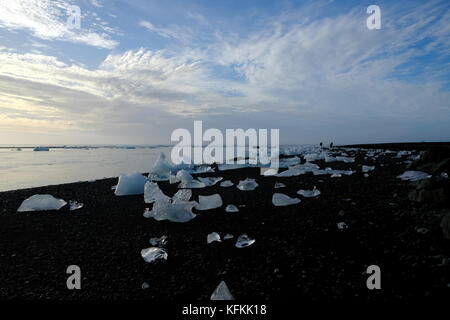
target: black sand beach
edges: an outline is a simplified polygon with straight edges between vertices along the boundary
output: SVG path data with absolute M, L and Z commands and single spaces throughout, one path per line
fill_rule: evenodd
M 441 221 L 449 218 L 448 181 L 441 181 L 445 195 L 444 199 L 418 202 L 409 199 L 415 184 L 395 178 L 407 170 L 406 157 L 396 158 L 394 153 L 365 161 L 365 149 L 346 152 L 357 157 L 355 163 L 315 161 L 321 168 L 350 169 L 358 171 L 352 175 L 333 179 L 328 175 L 314 176 L 310 173 L 294 177 L 281 178 L 260 176 L 258 169 L 248 168 L 204 174 L 199 176 L 219 176 L 237 183 L 247 177 L 256 179 L 259 186 L 253 191 L 240 191 L 235 186 L 227 188 L 216 186 L 193 190 L 193 199 L 197 201 L 199 195 L 220 194 L 225 204 L 219 209 L 197 212 L 196 218 L 186 223 L 176 223 L 143 218 L 143 211 L 152 206 L 144 204 L 143 195 L 116 197 L 110 187 L 117 183 L 117 178 L 5 192 L 0 193 L 0 284 L 0 299 L 106 299 L 207 300 L 221 280 L 225 281 L 236 300 L 278 300 L 298 298 L 304 300 L 334 300 L 389 301 L 444 297 L 450 294 L 450 240 L 445 238 Z M 82 209 L 71 212 L 67 205 L 58 211 L 16 213 L 22 201 L 35 194 L 50 194 L 56 197 L 85 203 Z M 168 235 L 167 260 L 149 264 L 140 257 L 141 249 L 150 247 L 149 238 Z M 68 290 L 66 269 L 70 264 L 81 267 L 82 290 Z M 367 266 L 374 264 L 381 268 L 381 290 L 367 290 Z M 301 198 L 301 204 L 277 208 L 271 203 L 274 191 Z M 251 246 L 240 250 L 234 247 L 236 236 L 246 233 L 257 241 Z M 222 235 L 232 233 L 235 239 L 206 244 L 206 236 L 215 231 Z M 318 198 L 302 198 L 295 193 L 300 189 L 312 189 L 314 185 L 322 192 Z M 176 184 L 158 183 L 165 194 L 172 196 L 177 190 Z M 227 213 L 224 209 L 227 204 L 244 205 L 238 213 Z M 364 165 L 377 166 L 365 178 L 360 167 Z M 407 150 L 409 145 L 383 146 L 392 150 Z M 349 227 L 343 231 L 337 228 L 338 222 L 345 222 Z M 283 182 L 287 188 L 274 189 L 275 182 Z M 416 151 L 428 149 L 430 145 L 413 146 Z M 447 152 L 448 144 L 437 147 Z M 141 288 L 144 281 L 150 286 L 146 289 Z

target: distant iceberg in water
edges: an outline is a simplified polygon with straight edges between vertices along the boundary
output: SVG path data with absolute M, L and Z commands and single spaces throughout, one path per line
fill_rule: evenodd
M 51 149 L 47 147 L 36 147 L 32 150 L 35 151 L 48 151 Z

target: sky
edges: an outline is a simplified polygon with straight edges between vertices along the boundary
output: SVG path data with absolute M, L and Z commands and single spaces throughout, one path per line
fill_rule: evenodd
M 169 144 L 171 133 L 179 127 L 193 131 L 194 120 L 203 120 L 203 129 L 279 129 L 281 144 L 301 144 L 333 141 L 337 144 L 420 141 L 450 141 L 450 1 L 355 1 L 179 0 L 129 0 L 125 1 L 105 0 L 0 0 L 0 144 Z M 381 29 L 368 29 L 366 22 L 368 5 L 378 5 L 381 13 Z M 70 9 L 74 4 L 80 8 L 79 29 Z

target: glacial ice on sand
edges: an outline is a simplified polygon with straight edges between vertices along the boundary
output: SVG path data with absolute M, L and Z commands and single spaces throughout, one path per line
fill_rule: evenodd
M 296 204 L 300 202 L 301 202 L 301 200 L 297 198 L 292 198 L 284 194 L 280 193 L 274 193 L 272 199 L 272 201 L 273 205 L 278 206 L 284 206 Z
M 210 299 L 213 300 L 234 300 L 234 299 L 229 290 L 225 282 L 223 281 L 222 280 L 212 294 Z
M 48 194 L 36 194 L 24 200 L 20 206 L 17 211 L 19 212 L 40 211 L 54 210 L 58 210 L 68 203 L 62 199 L 58 199 Z
M 161 153 L 158 159 L 155 163 L 153 167 L 150 171 L 148 178 L 153 181 L 168 181 L 171 174 L 172 166 L 167 162 L 166 157 L 164 153 Z
M 215 185 L 215 184 L 223 179 L 222 177 L 198 177 L 198 180 L 203 183 L 206 187 Z
M 157 247 L 165 247 L 167 244 L 168 240 L 166 235 L 164 235 L 159 238 L 155 237 L 151 238 L 150 239 L 149 241 L 152 246 Z
M 238 237 L 238 238 L 235 245 L 238 248 L 244 248 L 249 246 L 253 244 L 256 240 L 251 238 L 249 238 L 247 234 L 243 234 Z
M 84 204 L 83 203 L 79 203 L 76 201 L 69 200 L 71 201 L 69 201 L 70 211 L 72 211 L 77 210 L 83 208 Z
M 207 244 L 209 244 L 215 241 L 220 242 L 221 242 L 221 240 L 220 236 L 217 232 L 213 232 L 207 235 Z
M 429 178 L 432 176 L 422 171 L 406 171 L 401 175 L 397 176 L 397 178 L 398 178 L 405 181 L 416 181 Z
M 148 263 L 154 262 L 155 261 L 161 259 L 167 260 L 167 256 L 168 256 L 166 252 L 163 248 L 153 247 L 149 247 L 151 248 L 142 249 L 141 251 L 141 255 L 144 260 Z
M 146 177 L 138 172 L 127 174 L 121 174 L 119 178 L 117 186 L 115 190 L 115 195 L 118 196 L 131 195 L 144 194 L 144 187 L 147 181 Z
M 315 187 L 311 190 L 305 190 L 301 189 L 296 193 L 304 197 L 315 197 L 321 194 L 321 192 L 314 186 Z
M 371 166 L 363 165 L 362 168 L 362 172 L 365 173 L 369 172 L 375 169 L 375 166 Z
M 158 199 L 163 200 L 161 201 L 169 202 L 170 198 L 163 193 L 156 182 L 148 181 L 147 181 L 144 188 L 144 202 L 147 203 L 153 203 Z
M 239 210 L 235 205 L 231 204 L 230 204 L 226 206 L 225 211 L 228 212 L 239 212 Z
M 217 208 L 222 206 L 223 203 L 220 195 L 218 194 L 212 194 L 214 195 L 207 196 L 203 196 L 199 195 L 199 202 L 197 206 L 196 207 L 197 210 L 209 210 Z
M 227 180 L 220 183 L 221 188 L 222 187 L 229 187 L 233 186 L 233 182 L 229 180 Z
M 281 188 L 286 187 L 286 185 L 282 183 L 277 182 L 276 184 L 275 182 L 274 188 Z
M 245 180 L 240 180 L 238 186 L 237 184 L 237 188 L 243 191 L 251 191 L 255 189 L 258 185 L 259 184 L 255 182 L 255 179 L 246 178 Z

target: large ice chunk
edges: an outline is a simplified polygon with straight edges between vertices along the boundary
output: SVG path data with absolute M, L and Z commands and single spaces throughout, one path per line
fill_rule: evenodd
M 19 212 L 40 211 L 54 210 L 58 210 L 68 203 L 62 199 L 58 199 L 48 194 L 36 194 L 24 200 L 20 206 L 17 211 Z
M 223 203 L 220 195 L 218 194 L 212 194 L 214 195 L 207 196 L 203 196 L 199 195 L 199 203 L 196 207 L 197 210 L 208 210 L 217 208 L 222 206 Z
M 144 192 L 144 187 L 147 181 L 147 180 L 143 175 L 138 172 L 133 173 L 120 175 L 117 186 L 115 190 L 115 195 L 120 196 L 126 195 L 130 195 L 143 194 Z
M 229 290 L 225 282 L 223 281 L 221 281 L 215 290 L 212 294 L 210 299 L 213 300 L 234 300 L 234 299 Z
M 297 198 L 292 198 L 284 194 L 280 193 L 274 193 L 272 199 L 272 201 L 273 205 L 278 206 L 285 206 L 299 203 L 301 200 Z
M 186 170 L 180 170 L 179 172 L 178 170 L 176 177 L 181 181 L 179 185 L 177 186 L 180 188 L 204 188 L 206 185 L 204 183 L 194 179 L 193 178 Z
M 153 181 L 168 181 L 171 174 L 172 166 L 167 162 L 166 157 L 164 153 L 161 153 L 158 159 L 155 163 L 153 167 L 150 171 L 148 178 Z
M 221 240 L 220 236 L 217 232 L 213 232 L 207 235 L 207 244 L 209 244 L 215 241 L 220 242 L 221 242 Z
M 240 180 L 238 186 L 237 184 L 237 188 L 243 191 L 251 191 L 255 189 L 258 185 L 259 184 L 255 182 L 255 179 L 246 178 L 245 180 Z
M 396 177 L 405 181 L 416 181 L 424 179 L 431 178 L 431 175 L 421 171 L 406 171 L 401 175 L 400 175 Z

